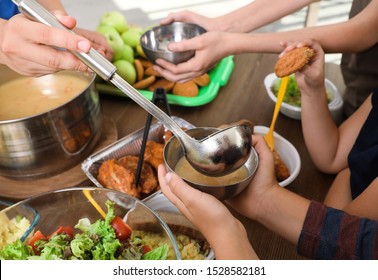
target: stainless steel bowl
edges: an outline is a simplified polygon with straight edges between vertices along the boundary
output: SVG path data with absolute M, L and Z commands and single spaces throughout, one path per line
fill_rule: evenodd
M 95 74 L 67 71 L 51 74 L 51 79 L 59 80 L 62 75 L 68 75 L 82 78 L 86 81 L 87 87 L 72 99 L 60 106 L 43 113 L 17 119 L 5 120 L 0 121 L 0 175 L 14 179 L 34 179 L 50 176 L 66 170 L 76 165 L 89 155 L 100 137 L 102 125 L 102 116 L 98 93 L 94 85 Z M 4 66 L 0 68 L 0 84 L 22 77 L 17 73 Z
M 178 173 L 176 169 L 177 164 L 182 157 L 184 156 L 182 147 L 178 139 L 174 136 L 165 144 L 163 155 L 166 167 L 171 172 L 176 172 L 185 181 L 191 186 L 199 190 L 212 195 L 221 200 L 228 199 L 237 195 L 250 183 L 258 167 L 258 156 L 255 150 L 252 148 L 249 158 L 246 162 L 243 167 L 246 171 L 244 175 L 236 181 L 228 184 L 226 182 L 225 176 L 220 177 L 216 177 L 218 181 L 222 181 L 222 184 L 213 185 L 205 184 L 203 180 L 198 181 L 192 179 L 188 179 L 187 174 L 183 173 Z M 205 128 L 197 127 L 186 131 L 189 135 L 196 139 L 202 139 L 220 129 L 217 128 Z M 212 180 L 214 177 L 207 177 Z
M 147 57 L 151 62 L 155 63 L 156 59 L 160 58 L 165 60 L 174 64 L 178 64 L 186 61 L 193 57 L 195 52 L 196 51 L 192 50 L 181 52 L 172 52 L 167 49 L 168 44 L 172 42 L 176 42 L 192 38 L 200 35 L 206 32 L 206 30 L 199 26 L 194 24 L 176 22 L 173 23 L 168 25 L 163 25 L 155 27 L 147 31 L 141 36 L 140 41 L 143 50 Z

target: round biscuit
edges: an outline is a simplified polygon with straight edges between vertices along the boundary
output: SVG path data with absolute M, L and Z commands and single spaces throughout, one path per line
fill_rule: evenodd
M 315 54 L 315 53 L 311 48 L 307 47 L 300 47 L 302 48 L 297 48 L 287 53 L 282 57 L 278 60 L 275 66 L 275 73 L 277 77 L 283 77 L 288 76 L 296 72 L 306 65 L 309 61 Z

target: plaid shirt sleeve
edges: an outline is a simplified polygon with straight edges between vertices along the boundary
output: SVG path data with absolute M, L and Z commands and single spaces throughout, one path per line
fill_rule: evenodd
M 327 207 L 325 205 L 315 201 L 311 201 L 298 242 L 297 248 L 298 254 L 310 259 L 378 259 L 378 222 L 376 221 L 350 215 L 340 210 Z

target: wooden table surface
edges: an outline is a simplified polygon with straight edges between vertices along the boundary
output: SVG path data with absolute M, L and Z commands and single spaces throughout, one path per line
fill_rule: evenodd
M 227 85 L 221 88 L 219 94 L 211 103 L 197 107 L 189 107 L 171 106 L 172 115 L 180 117 L 197 126 L 203 126 L 216 127 L 223 124 L 245 119 L 251 120 L 256 125 L 270 126 L 270 124 L 275 104 L 271 101 L 267 94 L 263 83 L 265 76 L 273 71 L 277 56 L 272 54 L 243 54 L 234 57 L 235 67 Z M 334 177 L 319 172 L 313 164 L 304 144 L 300 121 L 292 119 L 280 114 L 276 123 L 276 131 L 294 145 L 300 154 L 302 167 L 299 176 L 286 188 L 306 198 L 322 201 Z M 246 218 L 234 213 L 243 223 L 247 229 L 250 241 L 261 259 L 302 259 L 296 253 L 295 246 L 285 240 L 278 235 L 268 230 L 259 224 Z M 102 96 L 103 112 L 115 120 L 120 138 L 144 126 L 147 113 L 131 100 L 112 97 Z M 326 65 L 326 77 L 334 83 L 341 92 L 343 88 L 343 82 L 338 65 Z
M 171 106 L 171 112 L 173 116 L 177 116 L 186 120 L 196 126 L 203 126 L 214 127 L 244 119 L 250 120 L 256 125 L 270 126 L 274 104 L 267 95 L 264 85 L 264 78 L 273 71 L 277 56 L 272 54 L 243 54 L 234 57 L 235 67 L 227 85 L 221 88 L 218 95 L 211 103 L 197 107 L 191 107 Z M 276 123 L 276 131 L 295 146 L 301 156 L 301 170 L 298 177 L 286 188 L 306 198 L 322 201 L 334 177 L 318 172 L 311 160 L 304 144 L 300 121 L 292 119 L 280 114 Z M 247 229 L 250 241 L 261 259 L 302 259 L 296 253 L 295 246 L 291 244 L 276 234 L 268 230 L 259 224 L 235 213 L 233 214 L 240 219 Z M 123 137 L 145 126 L 147 114 L 145 111 L 130 99 L 116 96 L 101 95 L 103 113 L 114 121 L 118 132 L 118 138 Z M 326 77 L 334 83 L 341 92 L 344 86 L 338 65 L 326 65 Z M 92 185 L 91 181 L 87 180 L 79 185 Z M 10 200 L 9 195 L 5 198 Z

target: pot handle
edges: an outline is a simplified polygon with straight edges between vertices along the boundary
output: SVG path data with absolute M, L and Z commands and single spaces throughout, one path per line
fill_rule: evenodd
M 56 17 L 34 0 L 12 0 L 18 7 L 20 12 L 32 20 L 35 20 L 42 23 L 47 25 L 53 27 L 69 32 L 74 33 L 73 31 L 68 29 L 61 24 Z M 75 56 L 79 58 L 83 63 L 87 65 L 102 78 L 107 81 L 113 76 L 117 69 L 114 65 L 101 55 L 94 49 L 92 47 L 88 53 L 72 52 Z

